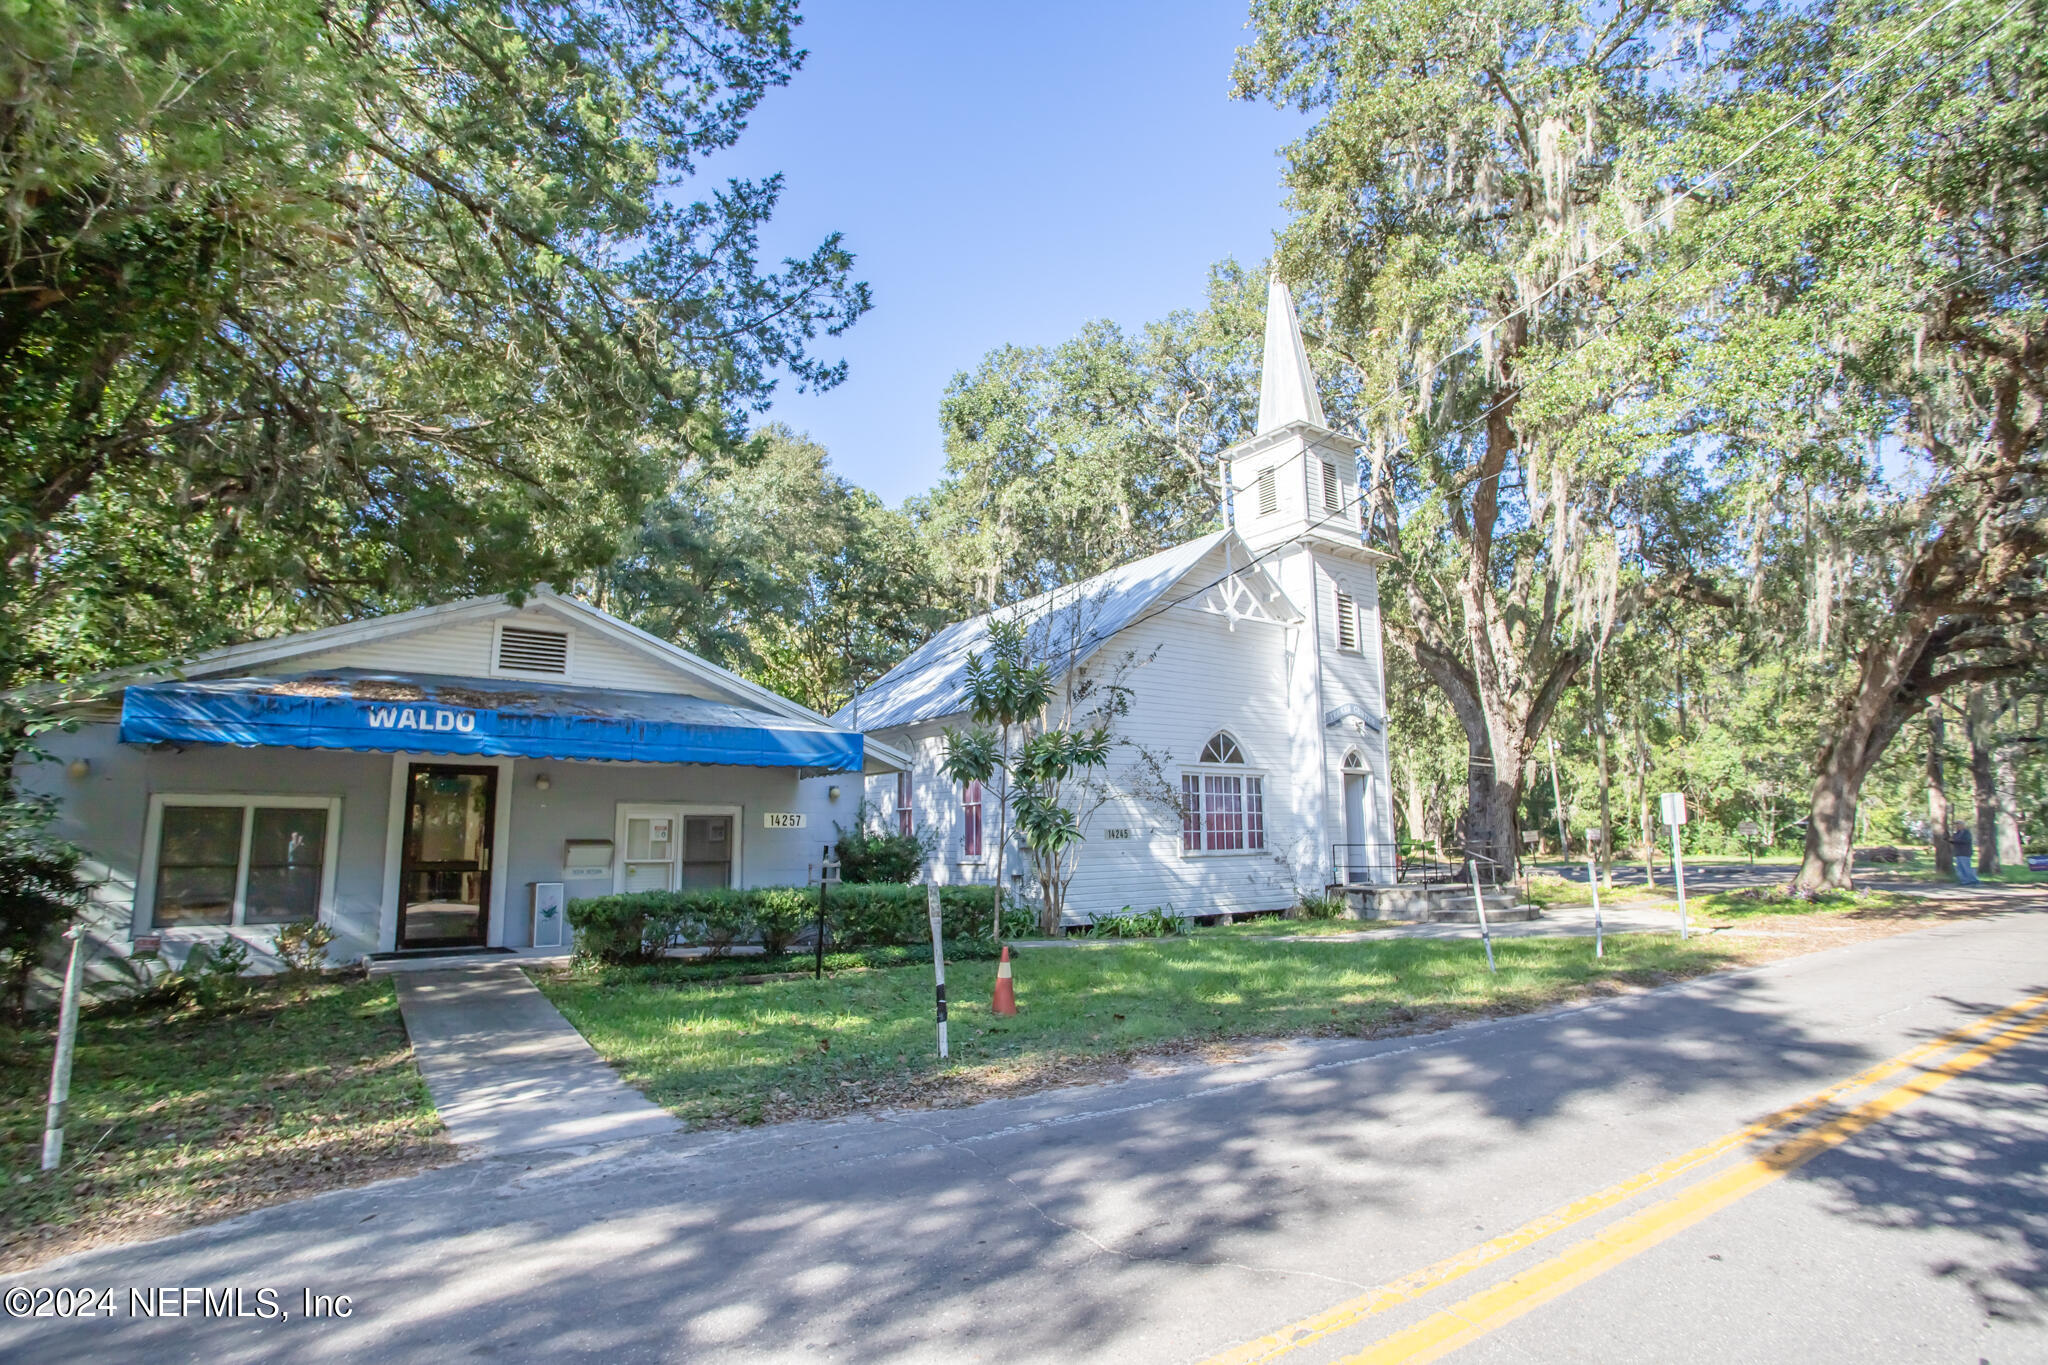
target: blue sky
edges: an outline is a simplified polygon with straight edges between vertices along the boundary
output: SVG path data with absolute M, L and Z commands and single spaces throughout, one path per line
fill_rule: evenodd
M 702 166 L 707 177 L 787 175 L 785 195 L 763 250 L 771 259 L 807 250 L 828 231 L 843 231 L 876 306 L 838 342 L 851 368 L 846 383 L 822 395 L 796 395 L 786 380 L 771 414 L 823 442 L 841 472 L 893 504 L 932 485 L 944 464 L 936 408 L 946 382 L 1000 343 L 1057 343 L 1097 316 L 1133 326 L 1202 300 L 1207 265 L 1227 256 L 1261 260 L 1285 219 L 1279 150 L 1307 126 L 1303 116 L 1226 97 L 1234 50 L 1244 39 L 1245 0 L 1051 0 L 1025 5 L 812 2 L 799 35 L 811 55 L 790 86 L 770 93 L 737 146 Z

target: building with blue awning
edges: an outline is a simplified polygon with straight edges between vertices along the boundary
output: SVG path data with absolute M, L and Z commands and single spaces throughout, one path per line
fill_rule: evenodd
M 198 943 L 237 937 L 263 955 L 279 925 L 312 918 L 335 930 L 334 956 L 566 948 L 565 903 L 577 897 L 626 891 L 803 883 L 858 811 L 863 778 L 902 769 L 894 750 L 575 599 L 541 589 L 521 600 L 487 597 L 216 651 L 180 664 L 109 676 L 67 702 L 75 727 L 45 745 L 52 757 L 20 771 L 24 786 L 57 799 L 60 833 L 85 850 L 100 882 L 96 898 L 110 937 L 157 939 L 173 960 Z
M 308 674 L 172 681 L 129 686 L 123 696 L 119 738 L 127 744 L 193 743 L 390 753 L 403 751 L 515 757 L 754 766 L 859 773 L 863 763 L 862 736 L 831 725 L 695 696 L 614 690 L 522 681 L 376 673 L 350 669 Z

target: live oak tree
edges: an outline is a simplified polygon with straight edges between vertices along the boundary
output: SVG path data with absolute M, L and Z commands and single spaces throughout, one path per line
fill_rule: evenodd
M 1264 286 L 1232 262 L 1214 268 L 1204 309 L 1179 311 L 1132 334 L 1105 320 L 1053 348 L 1000 347 L 950 383 L 939 407 L 948 463 L 939 485 L 916 506 L 919 525 L 948 582 L 979 606 L 999 605 L 1087 576 L 1209 531 L 1222 522 L 1225 477 L 1220 454 L 1251 433 L 1258 393 L 1257 354 Z
M 1524 776 L 1561 697 L 1605 639 L 1645 603 L 1678 593 L 1715 597 L 1704 581 L 1718 538 L 1712 500 L 1701 495 L 1698 464 L 1659 383 L 1659 326 L 1616 326 L 1624 314 L 1654 320 L 1644 254 L 1672 220 L 1669 193 L 1639 154 L 1685 122 L 1684 84 L 1710 59 L 1704 38 L 1729 22 L 1733 7 L 1707 0 L 1599 5 L 1534 0 L 1261 0 L 1252 7 L 1257 36 L 1238 56 L 1237 94 L 1317 112 L 1319 120 L 1286 154 L 1294 215 L 1279 254 L 1284 274 L 1309 288 L 1322 349 L 1340 360 L 1325 406 L 1368 450 L 1372 471 L 1368 515 L 1373 541 L 1395 557 L 1385 568 L 1389 633 L 1451 704 L 1467 748 L 1466 847 L 1513 867 Z
M 799 65 L 792 0 L 571 0 L 558 4 L 250 0 L 178 7 L 81 2 L 8 6 L 0 27 L 0 259 L 0 653 L 8 679 L 58 675 L 463 592 L 563 581 L 612 557 L 618 533 L 689 459 L 715 459 L 735 445 L 780 375 L 823 386 L 840 373 L 813 349 L 868 306 L 838 238 L 770 269 L 755 244 L 780 188 L 775 178 L 687 191 L 703 160 L 735 140 L 759 99 Z
M 2048 661 L 2041 620 L 2048 609 L 2048 485 L 2044 485 L 2043 418 L 2048 398 L 2048 44 L 2037 9 L 1968 1 L 1929 13 L 1866 3 L 1760 11 L 1734 61 L 1740 87 L 1697 129 L 1687 154 L 1704 161 L 1754 143 L 1758 147 L 1709 219 L 1726 220 L 1708 337 L 1688 354 L 1698 393 L 1754 510 L 1755 607 L 1839 640 L 1841 679 L 1811 761 L 1811 805 L 1799 886 L 1848 886 L 1861 788 L 1904 725 L 1947 691 L 2040 673 Z M 1796 136 L 1763 138 L 1789 118 Z
M 613 562 L 583 580 L 584 591 L 597 604 L 821 712 L 832 713 L 945 621 L 947 602 L 927 549 L 906 516 L 833 472 L 824 448 L 776 422 L 730 459 L 694 462 L 665 497 L 656 500 Z

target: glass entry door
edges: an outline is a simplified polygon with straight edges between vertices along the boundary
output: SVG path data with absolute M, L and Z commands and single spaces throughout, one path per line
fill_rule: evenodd
M 407 786 L 408 806 L 402 857 L 398 944 L 401 949 L 484 945 L 487 931 L 497 769 L 416 763 L 410 767 Z

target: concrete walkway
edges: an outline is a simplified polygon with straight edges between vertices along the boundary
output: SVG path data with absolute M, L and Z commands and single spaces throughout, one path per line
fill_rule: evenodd
M 409 972 L 394 976 L 401 1011 L 422 1073 L 451 1138 L 466 1158 L 598 1144 L 671 1133 L 682 1128 L 679 1120 L 624 1083 L 520 970 L 506 963 Z

